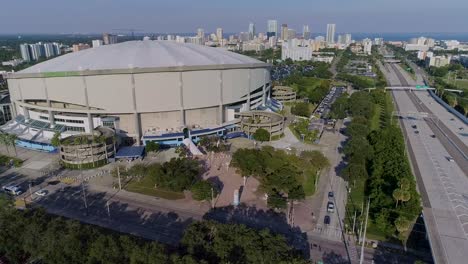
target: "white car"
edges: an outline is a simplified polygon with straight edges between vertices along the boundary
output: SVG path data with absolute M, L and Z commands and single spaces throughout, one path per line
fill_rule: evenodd
M 327 206 L 327 210 L 329 213 L 333 213 L 334 211 L 334 203 L 332 202 L 328 202 Z
M 454 162 L 454 159 L 451 157 L 446 157 L 448 161 L 453 162 Z
M 42 196 L 42 197 L 47 195 L 48 191 L 44 190 L 39 190 L 34 193 L 38 196 Z

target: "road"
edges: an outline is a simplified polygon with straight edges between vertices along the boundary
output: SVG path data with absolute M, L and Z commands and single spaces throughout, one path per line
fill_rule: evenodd
M 427 100 L 423 102 L 417 98 L 427 94 L 427 92 L 391 91 L 397 108 L 400 113 L 400 123 L 403 129 L 413 171 L 416 177 L 423 204 L 424 219 L 430 242 L 435 263 L 464 263 L 468 256 L 467 250 L 459 250 L 468 248 L 468 179 L 465 172 L 468 166 L 454 142 L 460 140 L 457 136 L 450 134 L 450 128 L 443 127 L 445 119 L 434 120 L 434 115 L 425 104 L 431 105 L 438 104 L 434 101 L 430 104 Z M 407 76 L 399 66 L 392 65 L 383 72 L 392 86 L 410 86 L 415 82 Z M 450 162 L 446 157 L 453 156 L 455 162 Z M 427 118 L 423 117 L 422 112 L 430 114 Z M 420 113 L 421 117 L 416 115 L 408 113 Z

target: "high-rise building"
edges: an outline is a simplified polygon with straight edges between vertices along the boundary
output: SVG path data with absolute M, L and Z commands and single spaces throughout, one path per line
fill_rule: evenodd
M 45 55 L 44 47 L 43 47 L 42 43 L 37 43 L 35 44 L 30 44 L 29 47 L 30 45 L 31 56 L 31 60 L 37 60 Z
M 273 36 L 278 36 L 278 24 L 277 20 L 268 20 L 267 31 L 267 37 L 269 38 Z
M 98 40 L 93 40 L 92 43 L 92 47 L 95 48 L 103 45 L 104 44 L 102 40 L 96 39 Z
M 327 24 L 327 30 L 326 39 L 327 43 L 332 44 L 336 43 L 335 42 L 335 31 L 336 25 L 334 24 Z
M 217 40 L 220 44 L 221 43 L 223 39 L 223 29 L 221 28 L 217 28 L 216 30 L 216 34 Z
M 352 35 L 350 34 L 345 34 L 345 43 L 346 45 L 350 45 L 352 42 Z
M 304 24 L 302 33 L 303 39 L 308 40 L 310 39 L 311 35 L 311 33 L 308 25 L 305 25 Z
M 198 28 L 197 31 L 197 37 L 201 39 L 202 43 L 204 43 L 205 37 L 205 33 L 203 28 Z
M 104 45 L 108 45 L 117 43 L 117 37 L 118 36 L 107 33 L 103 33 L 103 41 Z
M 58 55 L 57 53 L 56 55 L 54 44 L 52 43 L 45 43 L 43 44 L 44 48 L 44 54 L 46 58 L 48 58 Z
M 281 29 L 281 39 L 283 40 L 287 40 L 288 36 L 288 25 L 286 24 L 282 24 Z
M 31 61 L 30 51 L 29 46 L 28 44 L 21 44 L 20 47 L 21 55 L 23 60 L 27 62 L 30 61 Z
M 248 31 L 249 35 L 249 39 L 252 40 L 253 40 L 256 35 L 255 32 L 255 24 L 251 22 L 250 21 Z
M 287 40 L 295 39 L 297 35 L 296 31 L 293 29 L 288 29 Z

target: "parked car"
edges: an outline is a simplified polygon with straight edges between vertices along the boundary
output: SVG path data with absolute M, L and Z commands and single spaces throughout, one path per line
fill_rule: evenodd
M 334 203 L 329 201 L 327 204 L 327 210 L 329 213 L 333 213 L 334 211 Z
M 326 215 L 324 218 L 324 224 L 329 225 L 330 223 L 330 216 Z
M 452 157 L 448 156 L 449 157 L 446 157 L 448 161 L 453 162 L 454 162 L 454 159 Z
M 48 192 L 47 190 L 39 190 L 34 193 L 38 196 L 45 196 L 49 193 Z
M 334 195 L 333 191 L 329 191 L 331 192 L 328 192 L 328 198 L 333 198 L 334 196 Z
M 19 195 L 23 193 L 22 189 L 20 187 L 16 186 L 5 186 L 1 189 L 5 192 L 10 195 L 18 196 Z

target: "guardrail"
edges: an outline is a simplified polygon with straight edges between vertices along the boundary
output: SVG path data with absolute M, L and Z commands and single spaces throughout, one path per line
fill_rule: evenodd
M 440 104 L 450 112 L 453 114 L 463 122 L 467 125 L 468 125 L 468 118 L 467 118 L 459 112 L 445 102 L 433 92 L 434 91 L 429 90 L 430 95 Z

